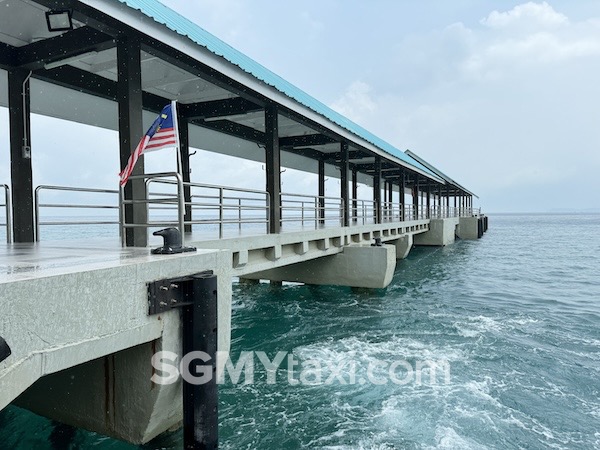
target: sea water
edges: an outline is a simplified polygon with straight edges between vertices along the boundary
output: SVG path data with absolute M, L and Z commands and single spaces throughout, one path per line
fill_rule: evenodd
M 234 363 L 243 351 L 264 352 L 271 359 L 283 351 L 301 364 L 319 362 L 325 370 L 321 382 L 291 384 L 287 377 L 292 371 L 285 360 L 275 374 L 275 384 L 267 384 L 267 372 L 255 358 L 254 383 L 234 384 L 228 379 L 220 388 L 220 446 L 225 449 L 371 449 L 600 448 L 600 215 L 491 215 L 489 232 L 478 241 L 460 241 L 443 248 L 414 248 L 406 260 L 399 261 L 391 284 L 386 290 L 360 291 L 339 287 L 248 285 L 233 284 L 232 357 Z M 0 412 L 0 448 L 31 449 L 72 448 L 117 449 L 137 448 L 90 432 L 57 428 L 54 423 L 13 406 Z M 445 362 L 447 366 L 433 382 L 425 365 L 422 383 L 408 374 L 421 361 Z M 164 436 L 143 448 L 182 448 L 180 432 Z M 378 365 L 401 361 L 394 379 Z M 368 380 L 368 371 L 377 366 L 377 385 Z M 342 371 L 342 376 L 326 381 L 334 367 Z M 350 367 L 356 375 L 354 382 L 349 379 Z

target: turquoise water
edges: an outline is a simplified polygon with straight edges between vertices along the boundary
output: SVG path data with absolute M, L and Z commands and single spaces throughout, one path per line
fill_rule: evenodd
M 234 285 L 233 346 L 234 361 L 241 351 L 265 351 L 272 359 L 278 351 L 291 352 L 302 364 L 310 360 L 356 368 L 357 379 L 365 377 L 368 367 L 376 362 L 404 361 L 413 366 L 420 360 L 448 361 L 450 377 L 435 383 L 340 384 L 289 385 L 285 366 L 278 371 L 276 385 L 266 384 L 264 369 L 257 365 L 254 385 L 222 385 L 220 393 L 221 449 L 310 449 L 557 448 L 600 449 L 600 215 L 492 215 L 488 233 L 479 241 L 461 241 L 445 248 L 416 248 L 397 267 L 392 284 L 386 290 L 359 293 L 346 288 L 287 285 L 282 287 Z M 0 448 L 53 448 L 49 442 L 53 423 L 12 406 L 0 413 Z M 78 429 L 69 448 L 122 449 L 137 448 Z M 181 448 L 181 433 L 175 433 L 142 448 Z M 67 448 L 59 437 L 69 435 L 54 430 L 54 448 Z

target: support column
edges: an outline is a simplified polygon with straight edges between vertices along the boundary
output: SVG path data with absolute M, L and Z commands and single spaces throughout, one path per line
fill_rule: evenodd
M 401 177 L 400 194 L 400 220 L 403 221 L 405 220 L 405 195 L 406 177 L 405 172 L 403 169 Z
M 414 214 L 413 220 L 417 220 L 419 217 L 419 190 L 418 188 L 419 180 L 418 176 L 415 176 L 415 178 L 412 195 L 413 197 L 413 216 Z
M 342 211 L 342 226 L 349 226 L 349 189 L 348 191 L 349 183 L 349 158 L 348 143 L 342 142 L 340 147 L 341 157 L 340 166 L 341 200 L 343 204 Z
M 268 105 L 265 109 L 265 123 L 266 145 L 265 149 L 266 155 L 266 189 L 269 194 L 269 218 L 270 222 L 269 233 L 279 233 L 281 230 L 281 204 L 280 200 L 281 192 L 281 175 L 280 152 L 278 130 L 278 114 L 276 106 L 272 105 Z
M 118 75 L 117 92 L 119 116 L 119 126 L 120 158 L 121 168 L 125 167 L 131 154 L 144 134 L 142 116 L 141 58 L 141 48 L 139 39 L 132 36 L 126 36 L 118 40 L 117 47 L 117 57 Z M 125 206 L 125 221 L 129 223 L 144 224 L 148 221 L 146 204 L 140 203 Z M 125 185 L 124 194 L 125 200 L 146 200 L 146 188 L 144 180 L 131 180 Z M 125 241 L 127 246 L 147 247 L 147 229 L 142 227 L 125 229 Z M 144 157 L 143 154 L 138 160 L 131 175 L 139 175 L 144 173 Z
M 375 223 L 379 224 L 382 223 L 381 194 L 381 159 L 378 155 L 375 158 L 375 171 L 373 181 L 373 189 L 375 208 Z
M 179 114 L 178 120 L 179 138 L 180 147 L 181 153 L 183 182 L 190 182 L 191 175 L 190 166 L 189 137 L 189 122 Z M 184 220 L 187 222 L 192 220 L 192 208 L 190 204 L 191 200 L 191 189 L 189 185 L 187 186 L 184 185 L 184 196 L 186 204 L 185 207 L 185 215 Z M 190 224 L 184 227 L 186 233 L 192 233 L 192 225 Z
M 318 214 L 319 222 L 322 226 L 324 223 L 325 213 L 324 209 L 325 205 L 325 201 L 323 197 L 325 196 L 325 162 L 321 158 L 318 162 Z
M 388 181 L 388 202 L 389 218 L 390 220 L 394 220 L 394 184 L 390 181 Z
M 358 189 L 357 174 L 358 174 L 357 170 L 354 166 L 352 169 L 352 216 L 353 218 L 352 220 L 355 224 L 357 221 L 357 206 Z
M 29 71 L 18 69 L 8 71 L 8 94 L 10 129 L 11 186 L 13 227 L 13 238 L 15 243 L 26 242 L 35 242 L 34 227 L 34 209 L 32 175 L 30 119 L 30 100 Z
M 427 194 L 426 198 L 427 218 L 431 219 L 431 186 L 429 180 L 427 183 L 427 190 L 426 194 Z

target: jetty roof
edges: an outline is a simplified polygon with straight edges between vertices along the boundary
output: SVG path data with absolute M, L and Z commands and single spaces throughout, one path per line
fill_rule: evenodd
M 31 101 L 31 112 L 115 130 L 120 129 L 116 109 L 120 88 L 117 48 L 122 39 L 131 37 L 141 42 L 141 61 L 144 120 L 149 121 L 168 101 L 177 100 L 190 127 L 189 146 L 264 162 L 264 152 L 256 149 L 265 143 L 265 106 L 278 106 L 278 130 L 281 150 L 286 153 L 283 163 L 289 167 L 316 173 L 316 161 L 324 161 L 334 167 L 340 160 L 340 144 L 348 146 L 348 162 L 363 183 L 372 184 L 371 177 L 380 169 L 385 180 L 396 184 L 404 172 L 409 183 L 424 185 L 428 180 L 448 186 L 450 192 L 468 191 L 420 159 L 416 159 L 334 110 L 186 18 L 156 0 L 75 0 L 67 2 L 52 0 L 13 0 L 2 3 L 3 14 L 0 18 L 0 68 L 9 72 L 16 69 L 32 70 L 31 80 L 39 84 Z M 72 12 L 73 26 L 71 30 L 49 31 L 44 14 L 65 7 Z M 0 90 L 0 106 L 8 105 L 6 93 Z M 0 69 L 0 82 L 6 83 L 7 73 Z M 328 168 L 328 175 L 337 176 Z M 71 92 L 58 91 L 65 88 Z

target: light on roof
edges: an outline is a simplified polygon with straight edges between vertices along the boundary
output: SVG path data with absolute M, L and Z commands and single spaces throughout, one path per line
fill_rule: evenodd
M 73 26 L 71 14 L 71 10 L 52 10 L 46 12 L 46 18 L 48 29 L 51 32 L 65 31 L 72 30 Z

